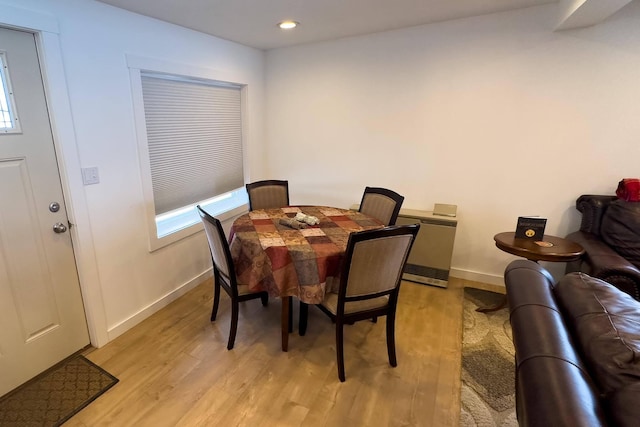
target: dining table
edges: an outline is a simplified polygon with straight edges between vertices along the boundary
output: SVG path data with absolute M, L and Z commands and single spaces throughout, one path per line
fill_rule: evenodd
M 235 219 L 229 233 L 230 251 L 239 284 L 246 285 L 253 291 L 266 291 L 272 296 L 282 298 L 281 322 L 282 332 L 282 350 L 287 352 L 290 327 L 290 297 L 295 297 L 307 304 L 319 304 L 324 298 L 326 292 L 337 291 L 332 284 L 337 284 L 349 236 L 353 232 L 383 228 L 384 224 L 375 218 L 354 210 L 323 206 L 289 206 L 281 208 L 253 210 Z M 309 223 L 295 219 L 307 218 Z

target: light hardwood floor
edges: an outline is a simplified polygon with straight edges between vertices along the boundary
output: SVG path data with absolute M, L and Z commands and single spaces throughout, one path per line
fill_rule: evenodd
M 345 328 L 345 353 L 346 383 L 340 383 L 336 374 L 334 324 L 314 306 L 309 307 L 309 324 L 306 336 L 300 337 L 297 333 L 297 302 L 294 298 L 294 319 L 296 330 L 290 337 L 288 353 L 280 350 L 280 300 L 272 297 L 265 309 L 258 300 L 241 303 L 238 331 L 234 350 L 226 351 L 229 329 L 230 307 L 228 297 L 223 293 L 217 322 L 209 322 L 212 299 L 212 282 L 207 281 L 102 348 L 85 351 L 88 358 L 119 378 L 119 383 L 68 421 L 64 426 L 386 426 L 457 426 L 460 408 L 460 365 L 463 287 L 474 284 L 453 278 L 446 289 L 403 281 L 400 295 L 396 327 L 397 368 L 390 367 L 387 356 L 384 317 L 376 323 L 362 321 Z

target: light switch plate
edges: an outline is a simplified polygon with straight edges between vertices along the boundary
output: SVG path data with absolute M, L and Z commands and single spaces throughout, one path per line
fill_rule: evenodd
M 86 168 L 81 168 L 82 173 L 83 183 L 85 185 L 99 184 L 99 178 L 98 167 L 90 167 Z

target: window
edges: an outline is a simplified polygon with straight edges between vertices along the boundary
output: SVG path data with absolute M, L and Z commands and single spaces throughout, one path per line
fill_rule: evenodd
M 130 64 L 143 179 L 149 227 L 151 251 L 200 230 L 200 219 L 195 209 L 196 204 L 201 204 L 209 213 L 223 219 L 244 211 L 248 200 L 244 185 L 243 156 L 243 132 L 242 115 L 243 85 L 202 77 L 202 72 L 192 76 L 134 67 Z
M 14 102 L 13 92 L 12 92 L 5 52 L 0 52 L 0 132 L 5 133 L 18 133 L 20 130 Z

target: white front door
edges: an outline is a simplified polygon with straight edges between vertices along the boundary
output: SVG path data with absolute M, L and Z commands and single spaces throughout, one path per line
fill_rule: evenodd
M 0 119 L 0 397 L 11 390 L 90 343 L 89 339 L 65 207 L 34 34 L 26 32 L 0 28 L 0 54 L 9 100 L 13 97 L 17 121 L 9 123 Z

